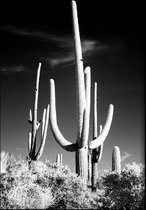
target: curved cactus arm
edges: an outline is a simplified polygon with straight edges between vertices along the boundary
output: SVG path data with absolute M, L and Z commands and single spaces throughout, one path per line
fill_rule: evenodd
M 75 151 L 76 149 L 76 143 L 74 144 L 65 139 L 60 131 L 58 127 L 57 120 L 56 111 L 56 107 L 55 90 L 55 84 L 53 79 L 50 79 L 50 123 L 53 134 L 56 140 L 61 147 L 68 151 Z
M 87 145 L 88 141 L 89 131 L 90 115 L 90 109 L 91 93 L 91 76 L 90 67 L 86 67 L 85 70 L 85 82 L 86 90 L 85 88 L 86 98 L 86 107 L 83 114 L 83 119 L 82 134 L 82 139 L 81 137 L 79 143 L 78 141 L 78 146 L 81 148 Z
M 90 149 L 94 149 L 101 145 L 105 140 L 109 132 L 111 125 L 113 117 L 114 107 L 111 103 L 109 106 L 109 107 L 107 119 L 104 127 L 100 135 L 94 140 L 89 142 L 89 147 Z
M 103 149 L 103 144 L 102 144 L 96 149 L 98 157 L 97 158 L 97 163 L 101 160 Z
M 36 159 L 38 160 L 41 156 L 43 152 L 46 139 L 48 126 L 49 116 L 49 103 L 48 105 L 45 117 L 44 129 L 43 132 L 44 130 L 42 137 L 40 146 L 38 151 L 36 155 Z
M 102 156 L 103 150 L 103 142 L 98 148 L 99 149 L 98 152 L 99 152 L 98 163 L 100 161 Z M 100 127 L 99 130 L 100 130 L 99 133 L 103 132 L 102 131 L 102 125 L 98 126 Z

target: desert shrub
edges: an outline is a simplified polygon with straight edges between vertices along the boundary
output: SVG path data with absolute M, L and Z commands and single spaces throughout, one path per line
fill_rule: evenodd
M 28 184 L 27 181 L 24 185 L 24 183 L 20 183 L 20 184 L 14 187 L 9 191 L 8 196 L 9 202 L 11 207 L 17 208 L 20 209 L 43 209 L 48 207 L 53 202 L 53 198 L 51 193 L 51 189 L 49 188 L 41 188 L 40 186 L 30 182 Z
M 11 155 L 5 153 L 6 160 L 4 165 L 4 169 L 0 175 L 0 187 L 1 199 L 0 208 L 3 209 L 38 209 L 36 208 L 44 209 L 144 209 L 145 176 L 143 164 L 127 164 L 120 175 L 112 172 L 103 173 L 98 179 L 97 186 L 98 190 L 93 193 L 83 182 L 81 178 L 74 173 L 66 166 L 58 166 L 54 163 L 46 162 L 45 164 L 40 161 L 35 161 L 28 165 L 26 161 L 22 160 Z
M 27 162 L 20 159 L 15 158 L 11 166 L 11 160 L 7 165 L 6 169 L 6 173 L 2 173 L 0 179 L 1 177 L 1 209 L 23 209 L 27 208 L 32 209 L 39 208 L 56 209 L 66 209 L 91 208 L 96 205 L 94 197 L 90 190 L 88 189 L 82 181 L 76 174 L 72 173 L 70 169 L 66 166 L 57 166 L 56 164 L 48 162 L 45 164 L 40 161 L 32 162 L 31 166 L 28 166 Z
M 39 173 L 43 173 L 44 168 L 47 168 L 44 164 L 39 162 L 35 164 L 30 168 L 28 167 L 27 162 L 16 158 L 17 159 L 12 159 L 15 160 L 11 166 L 11 162 L 13 161 L 9 161 L 9 163 L 6 168 L 6 172 L 1 174 L 0 178 L 1 184 L 0 193 L 1 191 L 1 204 L 0 208 L 3 209 L 23 209 L 28 208 L 32 209 L 39 208 L 46 208 L 52 204 L 53 200 L 50 187 L 46 188 L 42 186 L 38 185 L 36 181 L 38 176 L 36 175 Z
M 90 208 L 90 209 L 96 206 L 96 201 L 95 203 L 94 196 L 91 192 L 86 186 L 83 182 L 81 178 L 79 177 L 74 173 L 72 173 L 70 169 L 66 166 L 58 167 L 57 165 L 53 164 L 47 163 L 50 173 L 48 177 L 48 183 L 52 190 L 52 194 L 54 198 L 54 204 L 49 208 L 54 209 L 78 209 L 82 208 L 83 209 Z
M 14 164 L 15 166 L 16 160 L 16 159 L 14 155 L 10 153 L 3 151 L 0 153 L 0 163 L 1 171 L 0 169 L 1 174 L 5 173 L 13 167 Z
M 145 183 L 144 166 L 141 164 L 131 163 L 133 164 L 127 164 L 123 170 L 122 171 L 120 175 L 114 172 L 112 172 L 103 177 L 102 178 L 102 183 L 104 191 L 104 195 L 102 196 L 101 196 L 100 200 L 103 204 L 104 208 L 111 209 L 144 209 L 144 205 L 145 197 L 144 199 L 145 187 Z

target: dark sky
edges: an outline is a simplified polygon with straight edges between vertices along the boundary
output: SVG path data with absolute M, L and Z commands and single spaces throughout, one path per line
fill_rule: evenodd
M 73 39 L 71 9 L 71 0 L 61 1 L 51 1 L 46 4 L 38 2 L 34 4 L 20 2 L 16 5 L 7 2 L 1 4 L 0 25 L 0 60 L 1 82 L 1 149 L 17 154 L 21 153 L 22 157 L 25 158 L 27 154 L 27 149 L 28 133 L 31 128 L 27 121 L 29 110 L 33 104 L 34 93 L 36 74 L 38 63 L 42 63 L 40 84 L 39 107 L 39 118 L 41 118 L 43 110 L 49 102 L 49 78 L 55 79 L 56 87 L 57 103 L 58 123 L 63 135 L 71 141 L 75 143 L 76 139 L 75 77 L 73 49 Z M 92 73 L 92 92 L 93 90 L 93 82 L 97 81 L 98 85 L 98 122 L 103 125 L 106 119 L 108 107 L 110 103 L 114 104 L 115 110 L 112 126 L 108 136 L 104 144 L 103 155 L 100 164 L 100 168 L 107 168 L 111 167 L 111 162 L 112 148 L 116 145 L 120 147 L 123 160 L 123 164 L 134 161 L 139 163 L 144 161 L 144 45 L 144 14 L 143 10 L 144 6 L 136 3 L 128 4 L 124 2 L 113 4 L 111 2 L 102 4 L 97 1 L 84 1 L 79 0 L 77 4 L 84 63 L 84 67 L 90 65 Z M 74 169 L 74 153 L 70 153 L 63 150 L 54 139 L 49 126 L 45 148 L 41 160 L 49 159 L 55 161 L 56 156 L 59 152 L 63 154 L 63 163 L 68 165 Z M 92 139 L 92 110 L 91 113 L 91 120 L 90 139 Z

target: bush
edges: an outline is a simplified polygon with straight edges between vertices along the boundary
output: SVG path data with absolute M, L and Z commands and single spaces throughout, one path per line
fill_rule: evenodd
M 1 171 L 0 169 L 1 174 L 6 173 L 7 173 L 7 172 L 11 166 L 12 168 L 14 164 L 15 164 L 16 160 L 15 156 L 11 154 L 4 151 L 3 150 L 0 154 L 0 163 Z
M 24 185 L 24 183 L 20 183 L 20 184 L 12 188 L 7 195 L 9 200 L 10 206 L 15 208 L 22 209 L 27 209 L 25 208 L 32 209 L 42 209 L 46 208 L 51 205 L 52 201 L 53 203 L 53 198 L 51 193 L 51 189 L 49 188 L 42 188 L 39 186 L 33 183 L 27 183 L 27 181 Z
M 6 173 L 1 174 L 1 209 L 23 209 L 28 208 L 33 209 L 37 208 L 60 209 L 87 208 L 91 208 L 96 205 L 93 194 L 91 192 L 77 175 L 71 172 L 71 170 L 66 166 L 58 166 L 49 162 L 45 164 L 40 161 L 32 162 L 31 166 L 28 166 L 26 161 L 19 159 L 18 161 L 15 157 L 15 160 L 12 165 L 12 166 L 8 164 L 6 168 Z M 12 162 L 8 161 L 10 163 Z
M 103 174 L 98 179 L 97 185 L 98 189 L 94 194 L 83 182 L 81 178 L 74 173 L 66 166 L 58 166 L 54 163 L 46 162 L 45 164 L 40 161 L 33 161 L 29 167 L 27 162 L 7 153 L 3 153 L 2 157 L 6 157 L 0 177 L 1 185 L 0 183 L 1 203 L 0 209 L 38 209 L 36 208 L 44 209 L 144 209 L 145 176 L 144 172 L 144 168 L 142 164 L 127 164 L 121 173 L 121 175 L 111 172 L 107 172 Z
M 70 169 L 66 166 L 58 167 L 57 165 L 48 163 L 47 162 L 48 167 L 49 165 L 50 173 L 48 177 L 49 188 L 50 186 L 52 190 L 52 194 L 54 198 L 54 204 L 49 208 L 56 209 L 75 209 L 84 208 L 82 209 L 90 208 L 90 209 L 96 206 L 96 201 L 95 203 L 94 197 L 91 192 L 86 186 L 83 182 L 81 178 L 79 177 L 74 173 L 72 173 Z
M 13 164 L 11 165 L 12 160 L 11 162 L 9 159 L 12 155 L 7 156 L 9 157 L 7 163 L 11 163 L 6 166 L 6 173 L 2 173 L 0 177 L 1 179 L 1 204 L 0 208 L 3 209 L 23 209 L 27 208 L 34 209 L 38 208 L 43 209 L 41 208 L 46 208 L 52 204 L 53 200 L 53 199 L 50 188 L 46 188 L 42 187 L 37 184 L 36 185 L 37 175 L 39 172 L 37 165 L 33 167 L 30 170 L 26 162 L 20 159 L 13 158 Z M 36 172 L 36 168 L 37 168 L 38 172 Z M 39 163 L 38 161 L 38 165 L 40 165 Z M 43 162 L 42 165 L 44 165 Z
M 123 170 L 122 171 L 120 175 L 114 172 L 109 173 L 109 174 L 104 177 L 102 177 L 102 183 L 104 190 L 104 195 L 99 199 L 103 202 L 103 206 L 108 209 L 146 209 L 144 208 L 145 200 L 144 196 L 145 190 L 145 181 L 144 170 L 144 166 L 141 164 L 131 163 L 133 164 L 127 164 Z

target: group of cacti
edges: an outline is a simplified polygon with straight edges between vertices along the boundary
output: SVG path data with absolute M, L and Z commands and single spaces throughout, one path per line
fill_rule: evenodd
M 95 186 L 97 173 L 97 165 L 101 158 L 103 149 L 103 144 L 108 134 L 112 122 L 114 107 L 111 103 L 109 106 L 109 108 L 106 122 L 103 128 L 97 125 L 97 82 L 94 83 L 94 98 L 93 105 L 94 103 L 93 120 L 93 136 L 90 142 L 89 139 L 90 114 L 91 92 L 91 78 L 90 67 L 86 67 L 84 70 L 83 64 L 82 51 L 80 37 L 76 4 L 75 0 L 72 0 L 72 15 L 73 21 L 74 43 L 75 49 L 76 71 L 76 97 L 77 119 L 77 138 L 75 143 L 73 143 L 64 138 L 58 126 L 57 120 L 56 107 L 55 84 L 54 80 L 50 78 L 50 103 L 44 111 L 42 120 L 40 121 L 37 120 L 37 108 L 38 102 L 39 82 L 41 63 L 38 69 L 36 86 L 35 95 L 35 100 L 33 110 L 33 115 L 30 109 L 30 117 L 29 121 L 32 125 L 32 131 L 29 135 L 29 160 L 38 160 L 42 154 L 46 138 L 48 123 L 50 117 L 50 124 L 52 132 L 56 140 L 62 148 L 68 151 L 75 152 L 75 157 L 76 173 L 83 178 L 85 183 L 91 182 L 93 187 Z M 41 144 L 39 149 L 36 153 L 36 146 L 37 132 L 39 128 L 40 124 L 42 124 L 41 139 Z M 118 166 L 118 155 L 117 149 L 115 147 L 114 151 L 113 158 L 117 158 L 117 160 L 114 161 L 113 168 L 120 170 Z M 62 164 L 62 156 L 58 156 L 57 164 Z
M 33 113 L 30 108 L 29 117 L 29 122 L 32 126 L 32 132 L 29 132 L 28 145 L 28 151 L 29 157 L 27 157 L 30 164 L 32 160 L 33 161 L 38 160 L 41 156 L 43 152 L 46 139 L 48 126 L 49 116 L 49 105 L 48 103 L 47 109 L 44 109 L 43 114 L 42 120 L 38 121 L 37 117 L 38 109 L 38 103 L 39 87 L 40 73 L 41 67 L 41 63 L 39 63 L 39 67 L 38 67 L 36 83 L 35 94 L 33 109 Z M 36 150 L 36 144 L 38 131 L 40 127 L 41 124 L 41 141 L 40 146 L 38 150 L 37 152 Z

